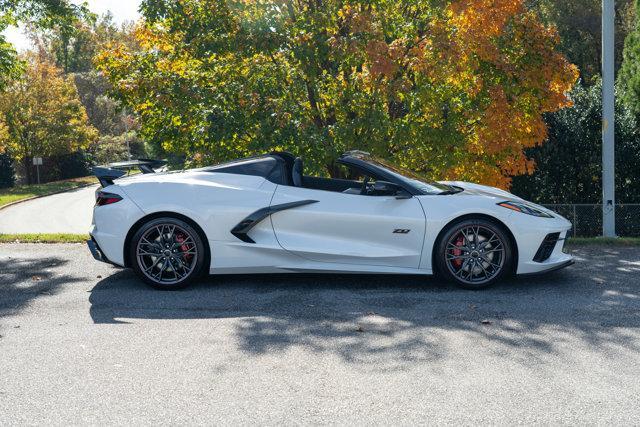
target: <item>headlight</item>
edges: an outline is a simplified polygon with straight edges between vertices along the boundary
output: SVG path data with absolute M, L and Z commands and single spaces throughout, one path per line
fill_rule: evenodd
M 553 216 L 536 208 L 525 203 L 519 202 L 509 201 L 506 201 L 498 203 L 499 206 L 510 209 L 515 211 L 534 216 L 541 217 L 549 218 L 553 218 Z

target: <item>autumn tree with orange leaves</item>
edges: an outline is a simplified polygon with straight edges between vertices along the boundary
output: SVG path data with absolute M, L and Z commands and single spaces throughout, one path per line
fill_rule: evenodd
M 429 179 L 463 179 L 504 187 L 510 184 L 509 176 L 531 172 L 535 165 L 524 155 L 524 149 L 545 142 L 546 128 L 542 115 L 571 105 L 567 95 L 577 78 L 577 70 L 556 50 L 559 40 L 555 30 L 542 24 L 534 12 L 527 9 L 523 0 L 350 0 L 145 0 L 142 9 L 146 20 L 135 31 L 141 50 L 132 51 L 121 45 L 111 45 L 98 58 L 99 67 L 113 83 L 117 96 L 141 117 L 142 133 L 167 153 L 182 154 L 193 164 L 204 164 L 275 149 L 287 149 L 305 157 L 318 173 L 332 174 L 335 157 L 350 149 L 365 150 L 409 168 Z

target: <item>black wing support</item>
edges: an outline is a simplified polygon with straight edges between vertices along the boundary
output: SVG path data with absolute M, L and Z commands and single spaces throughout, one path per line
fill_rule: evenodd
M 102 187 L 106 187 L 113 184 L 113 180 L 114 180 L 123 176 L 128 172 L 121 170 L 113 169 L 106 167 L 94 167 L 93 170 L 94 175 L 97 177 Z
M 166 165 L 167 162 L 163 160 L 143 159 L 114 163 L 104 166 L 94 167 L 93 170 L 94 174 L 98 179 L 103 188 L 113 184 L 113 180 L 126 175 L 127 171 L 136 167 L 144 174 L 155 173 L 154 169 Z
M 167 164 L 167 161 L 163 160 L 145 159 L 134 160 L 114 163 L 112 163 L 106 166 L 112 169 L 125 170 L 132 169 L 136 167 L 144 174 L 155 173 L 154 169 L 159 168 Z
M 248 216 L 235 226 L 231 231 L 232 234 L 239 239 L 247 243 L 255 243 L 255 241 L 248 236 L 248 232 L 264 219 L 277 212 L 303 206 L 319 202 L 316 200 L 303 200 L 300 201 L 276 205 L 274 205 L 257 210 Z

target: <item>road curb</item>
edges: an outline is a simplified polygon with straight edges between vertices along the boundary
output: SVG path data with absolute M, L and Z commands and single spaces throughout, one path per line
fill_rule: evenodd
M 11 202 L 5 205 L 0 206 L 0 211 L 13 206 L 26 202 L 37 199 L 54 195 L 60 194 L 79 189 L 85 188 L 96 185 L 99 185 L 99 183 L 93 183 L 91 184 L 87 184 L 76 187 L 70 189 L 62 190 L 51 193 L 35 196 Z

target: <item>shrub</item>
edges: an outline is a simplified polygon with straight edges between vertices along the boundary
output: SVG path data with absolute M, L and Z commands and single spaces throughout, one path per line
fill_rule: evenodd
M 537 167 L 533 175 L 513 177 L 512 193 L 530 200 L 547 203 L 600 203 L 602 198 L 601 181 L 602 177 L 601 102 L 601 84 L 597 83 L 593 87 L 585 88 L 579 85 L 573 90 L 572 95 L 575 105 L 571 108 L 545 116 L 549 129 L 548 141 L 544 145 L 530 149 L 527 153 L 536 163 Z M 616 202 L 640 203 L 640 141 L 635 117 L 627 106 L 619 101 L 616 107 Z
M 11 158 L 6 154 L 0 154 L 0 188 L 5 188 L 12 187 L 15 183 L 15 172 Z

